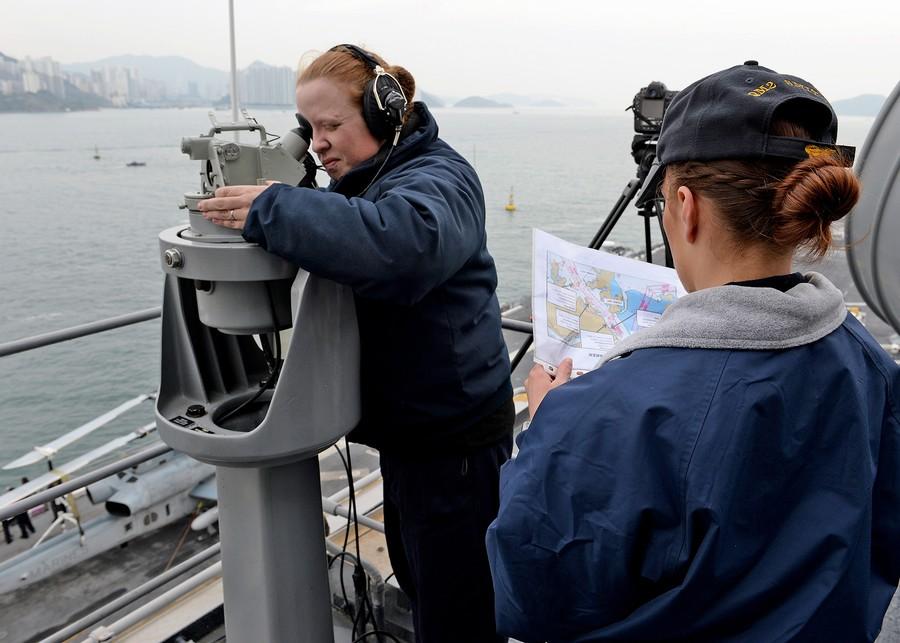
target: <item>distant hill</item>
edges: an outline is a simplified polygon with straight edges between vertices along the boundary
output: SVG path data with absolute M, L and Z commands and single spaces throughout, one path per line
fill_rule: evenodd
M 886 100 L 886 96 L 870 94 L 864 94 L 858 96 L 833 102 L 832 105 L 836 112 L 841 115 L 866 116 L 876 116 Z
M 470 96 L 455 103 L 453 107 L 462 108 L 512 108 L 511 104 L 499 102 L 478 96 Z
M 151 56 L 123 55 L 101 59 L 95 61 L 63 65 L 63 70 L 85 74 L 90 74 L 91 70 L 106 66 L 131 67 L 137 69 L 142 78 L 164 82 L 174 92 L 180 94 L 189 94 L 189 83 L 195 83 L 200 91 L 214 95 L 222 95 L 228 92 L 229 74 L 225 71 L 201 66 L 187 58 L 176 56 Z
M 429 108 L 440 108 L 445 106 L 444 101 L 438 97 L 421 90 L 417 90 L 417 99 L 425 103 Z

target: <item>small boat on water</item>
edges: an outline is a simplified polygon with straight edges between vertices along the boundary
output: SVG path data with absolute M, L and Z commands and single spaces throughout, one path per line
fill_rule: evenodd
M 141 167 L 146 166 L 146 162 L 136 161 L 132 161 L 127 163 L 126 162 L 126 167 Z
M 98 160 L 101 158 L 100 156 L 98 147 L 95 144 L 95 149 L 93 157 L 94 160 Z

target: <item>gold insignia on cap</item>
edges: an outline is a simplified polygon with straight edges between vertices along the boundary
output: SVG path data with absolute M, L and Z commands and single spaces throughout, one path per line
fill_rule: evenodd
M 759 97 L 763 95 L 767 92 L 775 89 L 777 84 L 772 81 L 767 81 L 751 91 L 747 92 L 748 95 L 755 97 Z
M 799 89 L 800 89 L 818 97 L 821 97 L 821 95 L 817 90 L 810 86 L 805 84 L 801 83 L 785 78 L 783 80 L 786 85 Z
M 810 158 L 827 157 L 836 155 L 836 149 L 810 144 L 805 146 L 804 150 Z

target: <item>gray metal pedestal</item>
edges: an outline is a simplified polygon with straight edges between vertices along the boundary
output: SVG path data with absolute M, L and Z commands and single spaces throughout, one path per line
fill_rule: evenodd
M 298 462 L 275 467 L 251 468 L 217 467 L 217 476 L 222 553 L 226 627 L 229 643 L 289 642 L 304 643 L 333 642 L 333 632 L 326 555 L 323 543 L 324 526 L 321 502 L 318 459 L 314 456 Z

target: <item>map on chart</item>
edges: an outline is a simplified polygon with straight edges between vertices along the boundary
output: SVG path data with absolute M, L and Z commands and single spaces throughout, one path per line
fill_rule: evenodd
M 535 361 L 552 371 L 566 357 L 573 358 L 573 374 L 579 374 L 596 368 L 604 354 L 629 335 L 656 323 L 665 309 L 685 292 L 673 269 L 575 245 L 535 228 L 533 235 L 533 293 L 532 304 L 535 346 Z

